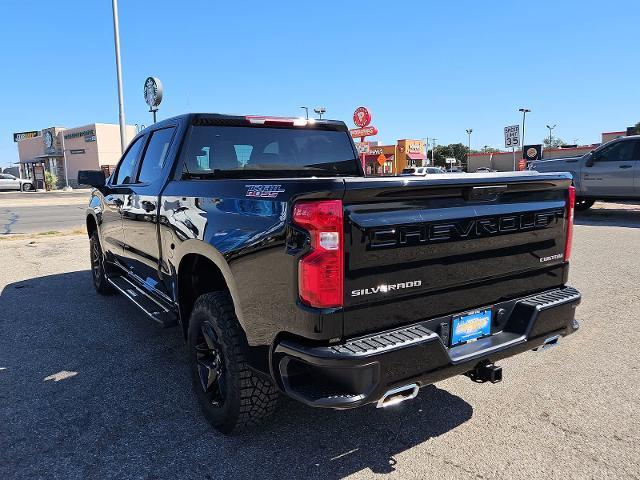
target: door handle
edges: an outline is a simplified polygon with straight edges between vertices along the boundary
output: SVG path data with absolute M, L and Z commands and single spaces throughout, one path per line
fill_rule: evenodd
M 156 209 L 156 205 L 152 202 L 144 200 L 144 201 L 141 202 L 142 207 L 145 211 L 149 213 L 155 210 Z
M 620 165 L 619 168 L 624 169 L 632 168 L 632 165 L 628 165 L 626 164 L 624 165 Z

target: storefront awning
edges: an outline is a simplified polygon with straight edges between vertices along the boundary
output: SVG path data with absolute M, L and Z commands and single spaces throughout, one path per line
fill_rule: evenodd
M 412 160 L 424 160 L 425 158 L 425 156 L 423 154 L 419 153 L 407 153 L 407 157 L 411 159 Z
M 379 155 L 366 155 L 365 158 L 365 160 L 370 162 L 375 161 L 377 162 Z M 392 155 L 384 155 L 386 159 L 386 161 L 393 161 L 394 159 L 394 155 L 390 154 Z

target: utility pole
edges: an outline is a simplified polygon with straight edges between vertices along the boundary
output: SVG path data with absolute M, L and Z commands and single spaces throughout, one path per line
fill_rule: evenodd
M 552 130 L 558 125 L 554 124 L 553 126 L 547 125 L 546 126 L 549 130 L 549 147 L 551 147 L 552 143 Z
M 314 107 L 314 112 L 319 115 L 319 119 L 322 119 L 322 115 L 326 113 L 326 108 L 324 107 L 316 107 L 315 109 Z
M 113 19 L 115 52 L 117 76 L 117 83 L 119 107 L 119 118 L 121 147 L 121 153 L 124 152 L 126 145 L 126 129 L 124 107 L 121 65 L 119 31 L 118 10 L 117 0 L 112 0 Z
M 68 172 L 66 154 L 64 138 L 64 131 L 61 132 L 62 139 L 61 143 L 62 147 L 63 161 L 64 165 L 65 181 L 65 186 L 63 190 L 68 191 L 73 189 L 69 186 L 68 176 Z
M 436 144 L 437 138 L 432 138 L 433 143 L 432 152 L 432 163 L 434 167 L 435 165 L 435 154 Z
M 467 162 L 467 170 L 469 167 L 469 156 L 471 152 L 470 144 L 471 142 L 471 133 L 474 131 L 472 130 L 474 129 L 470 128 L 465 130 L 468 135 L 468 143 Z
M 519 111 L 523 113 L 522 132 L 522 142 L 521 146 L 524 151 L 525 139 L 525 127 L 526 113 L 532 112 L 531 111 L 531 110 L 527 108 L 520 108 Z

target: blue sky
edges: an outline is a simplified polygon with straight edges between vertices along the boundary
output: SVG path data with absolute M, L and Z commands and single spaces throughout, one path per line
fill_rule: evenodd
M 368 2 L 219 1 L 146 1 L 120 0 L 120 14 L 126 123 L 150 123 L 142 93 L 144 79 L 151 74 L 162 79 L 166 96 L 159 111 L 160 118 L 191 111 L 289 115 L 301 115 L 300 105 L 326 106 L 328 117 L 350 121 L 355 106 L 367 105 L 380 132 L 377 138 L 388 144 L 400 138 L 436 137 L 439 143 L 466 142 L 465 128 L 473 128 L 472 147 L 503 146 L 503 126 L 521 121 L 517 108 L 525 105 L 534 111 L 527 117 L 527 141 L 543 141 L 548 123 L 559 125 L 554 132 L 566 141 L 598 142 L 602 131 L 618 130 L 640 121 L 640 51 L 638 47 L 639 2 L 540 1 Z M 0 6 L 0 166 L 18 159 L 11 133 L 56 125 L 71 127 L 94 122 L 118 122 L 118 114 L 110 0 L 2 2 Z

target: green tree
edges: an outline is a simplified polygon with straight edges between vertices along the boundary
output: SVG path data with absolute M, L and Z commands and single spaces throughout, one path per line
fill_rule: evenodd
M 458 163 L 465 163 L 468 151 L 468 147 L 461 143 L 453 144 L 436 146 L 435 153 L 435 162 L 432 163 L 437 166 L 446 166 L 445 158 L 456 158 Z M 433 159 L 433 154 L 432 150 L 429 150 L 427 155 L 429 159 Z
M 552 137 L 551 139 L 547 138 L 545 138 L 543 143 L 545 148 L 558 148 L 563 146 L 567 144 L 560 138 L 558 137 Z
M 636 135 L 640 135 L 640 122 L 639 122 L 635 124 L 635 133 Z

